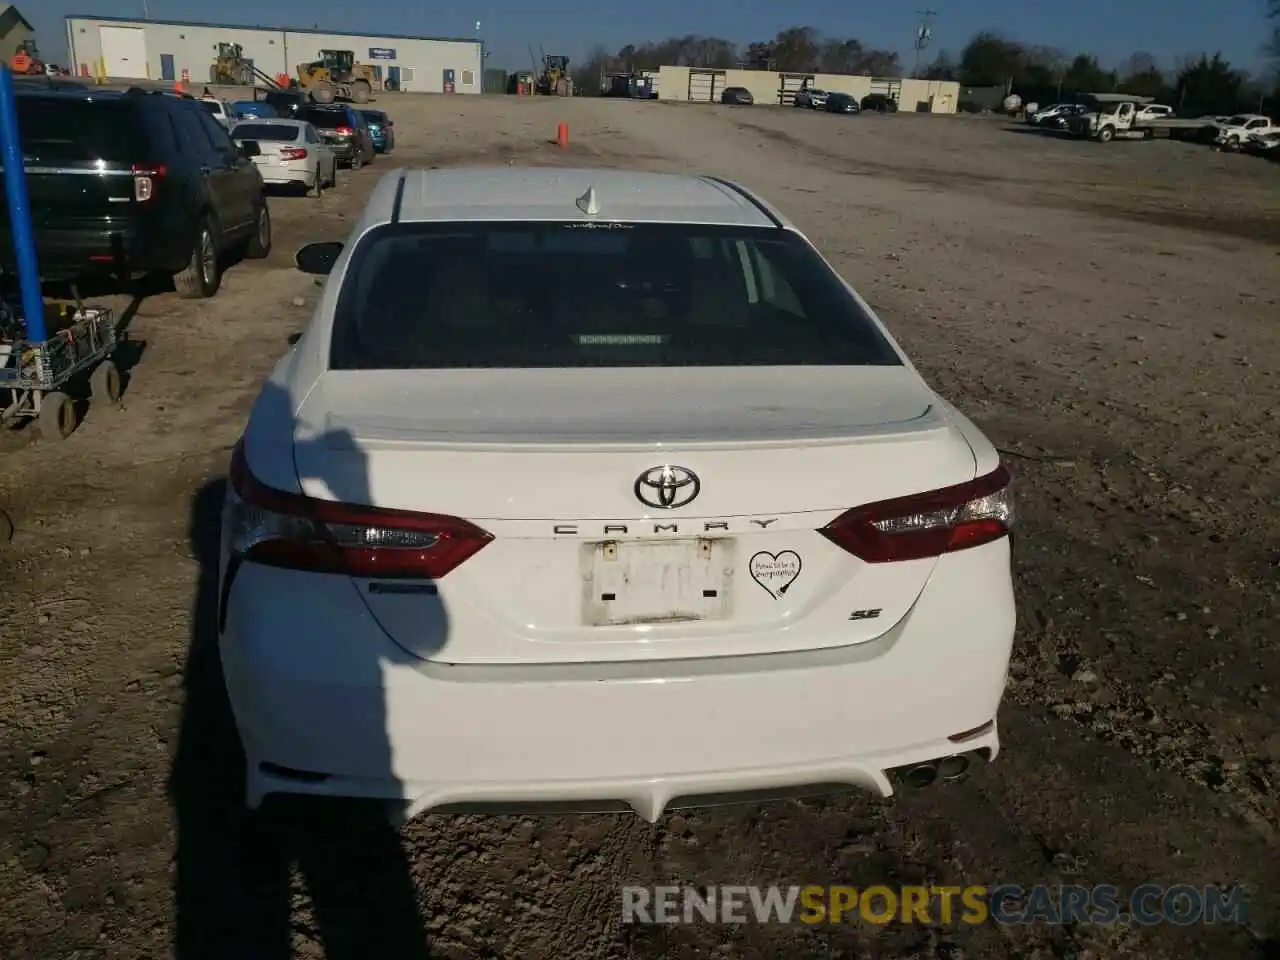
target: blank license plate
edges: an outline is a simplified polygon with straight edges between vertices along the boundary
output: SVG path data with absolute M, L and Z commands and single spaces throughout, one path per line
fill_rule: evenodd
M 726 618 L 730 612 L 734 542 L 730 537 L 693 540 L 617 541 L 582 544 L 583 622 L 593 626 L 689 621 Z

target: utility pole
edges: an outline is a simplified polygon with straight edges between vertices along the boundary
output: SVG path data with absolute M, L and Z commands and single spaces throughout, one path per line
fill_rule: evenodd
M 916 13 L 921 17 L 916 33 L 914 44 L 915 53 L 912 74 L 913 79 L 918 77 L 919 65 L 922 51 L 930 44 L 932 36 L 932 19 L 937 16 L 937 11 L 927 9 Z

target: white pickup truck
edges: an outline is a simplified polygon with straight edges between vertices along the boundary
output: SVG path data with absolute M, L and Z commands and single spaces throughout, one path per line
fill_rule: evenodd
M 1232 152 L 1237 152 L 1253 136 L 1263 136 L 1280 131 L 1280 127 L 1270 117 L 1254 114 L 1241 114 L 1229 117 L 1217 125 L 1217 134 L 1214 140 L 1215 147 Z

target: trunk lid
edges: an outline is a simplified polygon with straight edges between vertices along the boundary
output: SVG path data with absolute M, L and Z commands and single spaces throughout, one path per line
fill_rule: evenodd
M 866 565 L 816 532 L 848 507 L 967 481 L 974 476 L 974 455 L 912 369 L 872 367 L 530 370 L 330 371 L 313 387 L 296 419 L 295 462 L 302 487 L 311 497 L 463 517 L 493 534 L 494 541 L 430 587 L 359 582 L 371 614 L 396 643 L 418 656 L 453 663 L 565 662 L 737 655 L 842 645 L 881 635 L 905 615 L 925 585 L 936 560 Z M 666 464 L 697 474 L 697 497 L 670 510 L 645 504 L 639 477 Z

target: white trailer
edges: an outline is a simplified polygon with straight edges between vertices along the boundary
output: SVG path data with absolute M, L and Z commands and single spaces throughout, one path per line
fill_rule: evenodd
M 1173 111 L 1152 102 L 1153 98 L 1111 93 L 1086 94 L 1082 99 L 1088 106 L 1086 110 L 1071 119 L 1069 130 L 1075 135 L 1105 143 L 1117 139 L 1153 139 L 1157 137 L 1188 137 L 1205 131 L 1207 127 L 1203 120 L 1180 119 L 1171 115 Z

